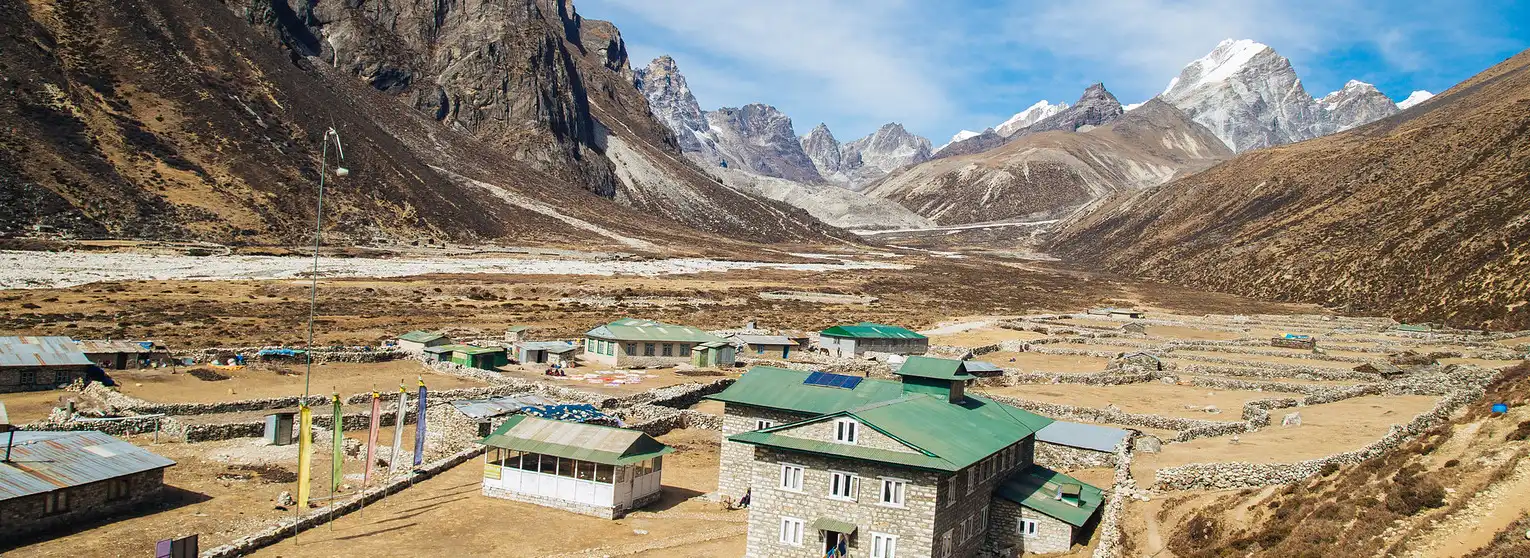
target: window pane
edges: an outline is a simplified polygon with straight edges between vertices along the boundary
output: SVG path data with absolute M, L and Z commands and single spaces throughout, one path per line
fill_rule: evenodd
M 595 476 L 595 463 L 585 461 L 577 462 L 577 473 L 576 478 L 583 480 L 594 480 Z
M 605 464 L 598 464 L 596 468 L 595 481 L 608 484 L 613 482 L 614 466 Z
M 574 478 L 575 469 L 574 460 L 566 458 L 558 458 L 558 476 Z

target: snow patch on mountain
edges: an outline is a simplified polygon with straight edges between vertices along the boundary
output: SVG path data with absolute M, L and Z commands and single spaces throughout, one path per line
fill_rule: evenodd
M 1427 100 L 1433 97 L 1433 93 L 1426 90 L 1415 90 L 1407 98 L 1395 104 L 1401 110 L 1406 110 Z
M 1042 120 L 1061 112 L 1070 106 L 1066 103 L 1051 104 L 1046 100 L 1042 100 L 1017 113 L 1007 120 L 994 128 L 1000 136 L 1009 137 L 1017 131 L 1030 126 Z M 979 134 L 973 133 L 971 138 Z

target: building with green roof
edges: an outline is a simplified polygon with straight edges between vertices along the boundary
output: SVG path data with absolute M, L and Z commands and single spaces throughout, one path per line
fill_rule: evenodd
M 422 354 L 426 348 L 452 344 L 452 339 L 441 333 L 416 330 L 400 335 L 396 340 L 397 346 L 404 351 L 416 355 Z
M 585 359 L 617 368 L 664 367 L 697 362 L 693 354 L 698 347 L 712 343 L 729 344 L 726 340 L 694 327 L 668 324 L 651 320 L 623 318 L 589 330 L 585 335 Z M 733 350 L 708 352 L 708 363 L 704 366 L 731 366 L 734 361 Z
M 480 442 L 488 447 L 484 460 L 483 495 L 527 502 L 615 520 L 660 498 L 663 457 L 674 450 L 643 432 L 599 425 L 551 420 L 525 415 L 514 415 Z
M 974 556 L 985 550 L 1064 551 L 1093 530 L 1101 491 L 1082 482 L 1060 480 L 1055 472 L 1034 465 L 1036 433 L 1054 423 L 1052 419 L 982 397 L 966 389 L 973 378 L 962 361 L 918 356 L 909 358 L 891 380 L 756 366 L 725 390 L 708 398 L 724 402 L 719 492 L 729 500 L 751 495 L 747 556 L 820 556 L 835 548 L 865 556 Z M 1074 501 L 1038 503 L 1020 495 L 1034 476 L 1046 477 L 1040 488 L 1066 485 L 1084 507 L 1058 508 Z M 1006 536 L 1023 528 L 1033 529 L 1015 545 Z
M 830 355 L 840 357 L 854 357 L 870 352 L 904 355 L 924 354 L 928 349 L 928 337 L 903 327 L 869 322 L 861 322 L 856 324 L 835 326 L 822 330 L 819 337 L 818 349 Z
M 442 362 L 451 362 L 467 367 L 491 370 L 497 367 L 507 365 L 510 359 L 506 347 L 484 347 L 469 345 L 450 344 L 428 347 L 424 349 L 427 360 Z

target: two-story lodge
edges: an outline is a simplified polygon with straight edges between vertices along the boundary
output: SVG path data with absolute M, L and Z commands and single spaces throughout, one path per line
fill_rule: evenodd
M 970 557 L 985 549 L 1002 556 L 1068 551 L 1075 541 L 1087 541 L 1096 524 L 1103 495 L 1100 489 L 1034 464 L 1035 433 L 1053 420 L 967 392 L 972 376 L 961 361 L 913 356 L 898 370 L 899 381 L 757 366 L 712 399 L 725 402 L 719 485 L 720 495 L 733 500 L 751 494 L 746 558 L 845 556 L 880 558 Z

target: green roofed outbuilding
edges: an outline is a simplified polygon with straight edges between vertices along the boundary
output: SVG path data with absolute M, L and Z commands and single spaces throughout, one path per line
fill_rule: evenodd
M 509 364 L 509 355 L 505 347 L 483 347 L 471 345 L 461 345 L 453 344 L 428 347 L 424 349 L 427 359 L 440 362 L 451 362 L 466 367 L 490 370 Z
M 479 442 L 487 446 L 482 487 L 484 495 L 528 502 L 578 513 L 613 519 L 658 500 L 661 495 L 663 457 L 674 450 L 641 431 L 583 423 L 559 421 L 515 414 Z
M 928 337 L 903 327 L 869 322 L 861 322 L 856 324 L 835 326 L 822 330 L 819 335 L 818 347 L 820 351 L 833 356 L 844 357 L 859 356 L 869 352 L 904 355 L 924 354 L 928 349 Z
M 416 330 L 400 335 L 395 342 L 402 351 L 417 355 L 422 354 L 426 348 L 448 345 L 453 343 L 452 339 L 441 333 Z

